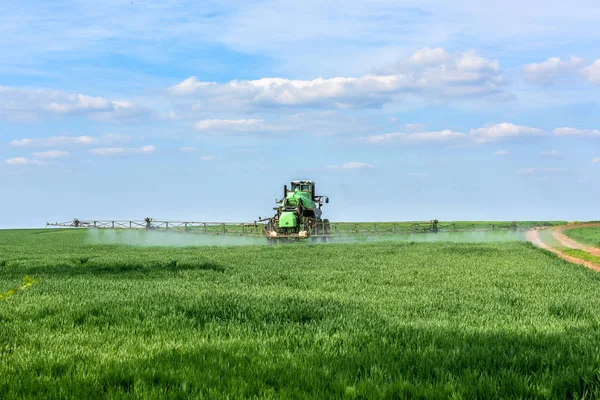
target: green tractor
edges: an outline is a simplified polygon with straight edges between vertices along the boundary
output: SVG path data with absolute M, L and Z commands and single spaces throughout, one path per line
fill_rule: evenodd
M 328 219 L 322 219 L 322 212 L 321 208 L 324 203 L 329 203 L 329 198 L 325 196 L 315 196 L 315 184 L 313 181 L 301 180 L 296 181 L 292 181 L 290 190 L 285 184 L 282 200 L 276 200 L 278 207 L 273 208 L 276 212 L 275 216 L 269 219 L 266 232 L 267 236 L 270 240 L 284 239 L 299 239 L 311 237 L 318 238 L 326 238 L 330 233 L 330 224 Z

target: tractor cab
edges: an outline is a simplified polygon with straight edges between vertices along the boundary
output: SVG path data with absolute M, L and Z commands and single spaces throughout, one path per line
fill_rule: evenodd
M 308 180 L 297 180 L 291 182 L 291 188 L 290 192 L 294 193 L 297 191 L 306 193 L 310 193 L 310 196 L 313 201 L 320 209 L 323 203 L 329 203 L 329 198 L 326 196 L 317 196 L 315 193 L 315 182 Z M 288 196 L 288 191 L 287 186 L 284 186 L 284 197 Z
M 287 185 L 284 185 L 283 196 L 282 200 L 276 202 L 280 204 L 283 208 L 290 207 L 296 207 L 299 200 L 301 203 L 303 208 L 310 210 L 318 210 L 310 213 L 315 215 L 319 219 L 321 214 L 320 209 L 324 201 L 326 204 L 330 200 L 325 196 L 319 196 L 315 195 L 315 182 L 307 180 L 297 180 L 295 181 L 291 181 L 290 188 L 289 190 Z
M 291 184 L 291 191 L 294 192 L 297 190 L 303 192 L 309 192 L 314 199 L 315 190 L 315 186 L 313 181 L 309 181 L 299 180 L 297 181 L 292 181 Z

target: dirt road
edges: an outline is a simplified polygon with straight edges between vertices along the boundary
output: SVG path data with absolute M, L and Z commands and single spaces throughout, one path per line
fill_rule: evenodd
M 595 256 L 600 256 L 600 249 L 595 247 L 582 244 L 578 243 L 564 234 L 565 231 L 570 229 L 582 227 L 600 227 L 600 223 L 592 223 L 590 224 L 581 224 L 564 226 L 553 229 L 553 235 L 559 243 L 568 248 L 577 249 L 585 251 Z
M 580 259 L 566 254 L 542 242 L 540 238 L 538 229 L 532 229 L 527 232 L 526 237 L 528 241 L 539 247 L 556 254 L 560 257 L 572 263 L 583 265 L 593 270 L 600 272 L 600 265 L 597 265 L 589 261 Z M 575 225 L 564 227 L 552 228 L 554 237 L 562 244 L 567 247 L 583 250 L 595 255 L 600 256 L 600 249 L 588 246 L 582 245 L 572 240 L 562 233 L 566 229 L 571 229 L 576 227 L 591 226 L 600 226 L 600 224 L 582 224 L 580 225 Z

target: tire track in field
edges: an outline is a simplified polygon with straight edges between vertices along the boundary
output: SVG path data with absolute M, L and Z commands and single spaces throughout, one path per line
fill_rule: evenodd
M 557 255 L 567 261 L 576 264 L 582 265 L 595 271 L 600 272 L 600 266 L 593 263 L 589 261 L 580 259 L 566 254 L 544 243 L 541 239 L 539 235 L 539 230 L 535 229 L 530 229 L 532 230 L 527 231 L 526 236 L 527 240 L 533 244 L 543 249 L 551 252 Z

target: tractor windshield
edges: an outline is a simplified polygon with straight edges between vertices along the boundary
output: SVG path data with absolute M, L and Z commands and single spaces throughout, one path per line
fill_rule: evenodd
M 301 191 L 305 191 L 310 192 L 312 189 L 310 184 L 292 184 L 292 191 L 294 191 L 297 189 Z

